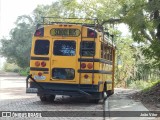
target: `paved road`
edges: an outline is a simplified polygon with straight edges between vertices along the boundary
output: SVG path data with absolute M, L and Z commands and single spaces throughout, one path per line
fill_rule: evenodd
M 139 116 L 145 113 L 148 115 L 152 114 L 151 113 L 140 101 L 136 101 L 129 98 L 128 95 L 134 92 L 136 92 L 136 90 L 128 89 L 117 88 L 116 90 L 115 88 L 115 94 L 108 98 L 108 99 L 105 104 L 106 111 L 110 111 L 109 117 L 110 115 L 110 120 L 160 120 L 160 118 L 150 117 L 141 117 Z M 120 116 L 127 116 L 125 117 L 118 117 Z M 136 117 L 131 117 L 131 116 L 135 116 Z M 120 111 L 119 113 L 116 111 Z M 160 115 L 160 110 L 159 113 Z
M 63 96 L 56 96 L 56 99 L 54 103 L 45 102 L 43 103 L 40 101 L 36 94 L 26 94 L 25 91 L 25 77 L 17 77 L 16 75 L 14 76 L 0 76 L 0 111 L 103 111 L 103 102 L 99 102 L 99 104 L 90 103 L 89 101 L 83 98 L 79 98 Z M 102 117 L 85 117 L 85 115 L 83 115 L 83 113 L 80 113 L 80 117 L 82 115 L 82 117 L 76 118 L 76 119 L 81 120 L 83 116 L 83 119 L 92 120 L 102 120 L 104 119 L 102 115 Z M 60 118 L 46 117 L 47 118 L 39 118 L 42 119 L 60 119 Z M 75 118 L 75 117 L 66 118 L 60 117 L 65 120 L 67 119 L 71 119 L 75 120 Z M 0 118 L 0 120 L 4 120 L 5 119 L 3 118 Z M 69 114 L 73 114 L 71 113 L 69 112 Z M 4 118 L 7 119 L 9 119 L 9 118 Z M 12 118 L 11 117 L 10 119 L 12 120 Z M 94 112 L 93 115 L 94 116 Z
M 64 112 L 64 114 L 62 111 L 103 111 L 105 108 L 106 114 L 106 118 L 103 117 L 104 113 L 104 112 L 97 113 L 103 115 L 100 117 L 83 117 L 87 114 L 82 112 L 78 114 L 80 117 L 68 117 L 70 118 L 62 117 L 54 117 L 32 118 L 23 118 L 24 119 L 32 119 L 30 120 L 38 119 L 42 120 L 40 119 L 53 120 L 51 119 L 59 120 L 74 119 L 81 120 L 85 119 L 86 120 L 105 120 L 103 119 L 110 120 L 129 120 L 131 119 L 136 120 L 134 119 L 141 120 L 146 120 L 151 118 L 139 118 L 117 117 L 113 115 L 115 117 L 110 117 L 108 116 L 112 116 L 112 112 L 115 111 L 147 111 L 147 110 L 138 100 L 138 102 L 131 100 L 125 96 L 134 90 L 132 90 L 116 89 L 115 94 L 107 99 L 104 105 L 102 101 L 101 101 L 97 104 L 91 103 L 87 100 L 83 98 L 79 98 L 63 96 L 57 96 L 55 101 L 54 103 L 50 103 L 48 102 L 42 103 L 36 95 L 37 94 L 26 94 L 25 91 L 25 77 L 21 77 L 13 74 L 11 75 L 0 75 L 0 111 L 60 111 L 60 116 L 66 114 L 66 115 L 68 114 Z M 0 120 L 14 120 L 12 119 L 14 118 L 1 118 L 0 116 Z M 16 119 L 22 120 L 22 118 L 19 118 L 15 117 L 14 119 Z M 96 113 L 92 113 L 93 116 L 96 116 Z M 53 113 L 45 113 L 48 114 L 53 115 Z M 73 114 L 70 112 L 68 113 L 69 115 Z M 74 114 L 78 115 L 77 114 L 77 113 L 73 113 Z

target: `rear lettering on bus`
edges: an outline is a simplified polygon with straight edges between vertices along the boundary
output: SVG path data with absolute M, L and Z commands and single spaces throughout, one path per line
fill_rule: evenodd
M 78 29 L 68 29 L 64 28 L 66 29 L 58 28 L 53 28 L 52 30 L 51 28 L 50 34 L 53 36 L 67 36 L 76 37 L 80 35 L 80 30 Z

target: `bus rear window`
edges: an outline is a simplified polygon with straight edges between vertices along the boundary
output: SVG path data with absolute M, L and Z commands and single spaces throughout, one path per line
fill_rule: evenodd
M 74 69 L 68 68 L 53 68 L 52 71 L 52 78 L 55 79 L 59 79 L 72 80 L 74 79 L 75 73 Z
M 68 41 L 60 40 L 56 40 L 54 43 L 54 52 L 53 50 L 54 54 L 54 55 L 65 56 L 74 56 L 75 55 L 76 47 L 76 42 L 74 41 Z
M 49 48 L 50 42 L 47 40 L 36 40 L 35 44 L 34 53 L 36 55 L 48 55 L 49 53 Z
M 95 42 L 91 41 L 82 41 L 81 44 L 81 48 L 80 52 L 81 56 L 94 56 L 95 54 Z

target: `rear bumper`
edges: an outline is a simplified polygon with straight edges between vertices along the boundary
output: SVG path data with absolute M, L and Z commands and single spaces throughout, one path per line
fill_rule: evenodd
M 36 88 L 38 89 L 37 94 L 38 96 L 49 95 L 62 95 L 77 96 L 90 96 L 94 97 L 92 96 L 99 97 L 97 96 L 98 94 L 99 86 L 97 85 L 88 85 L 82 84 L 84 85 L 80 84 L 82 85 L 76 84 L 65 84 L 49 83 L 38 83 L 45 89 L 40 88 L 33 82 L 30 83 L 30 88 Z

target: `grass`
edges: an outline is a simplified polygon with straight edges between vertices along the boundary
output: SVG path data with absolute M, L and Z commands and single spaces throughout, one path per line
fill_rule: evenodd
M 143 89 L 143 92 L 146 92 L 150 90 L 159 83 L 160 83 L 160 80 L 157 81 L 153 82 L 151 82 L 153 83 L 149 86 Z
M 150 80 L 146 81 L 142 80 L 139 80 L 135 81 L 131 81 L 130 85 L 129 83 L 129 88 L 135 89 L 139 89 L 144 90 L 144 91 L 149 89 L 153 86 L 157 84 L 159 81 L 160 83 L 160 80 Z

